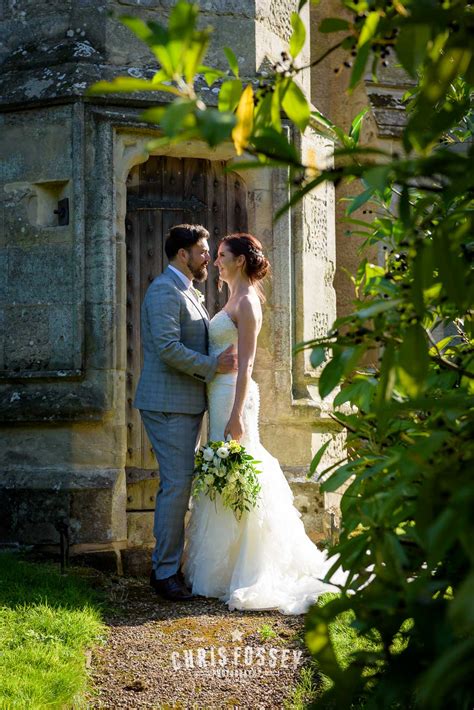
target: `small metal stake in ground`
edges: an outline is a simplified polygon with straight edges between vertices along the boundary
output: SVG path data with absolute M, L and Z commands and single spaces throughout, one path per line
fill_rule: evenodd
M 69 527 L 67 523 L 63 520 L 58 520 L 55 525 L 56 530 L 59 532 L 60 538 L 60 556 L 61 574 L 64 575 L 66 569 L 69 565 Z

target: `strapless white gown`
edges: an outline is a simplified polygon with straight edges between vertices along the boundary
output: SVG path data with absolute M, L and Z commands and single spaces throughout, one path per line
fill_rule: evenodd
M 253 610 L 276 609 L 285 614 L 303 614 L 321 593 L 337 589 L 320 581 L 334 562 L 321 552 L 307 536 L 299 513 L 293 504 L 293 495 L 278 462 L 260 443 L 258 425 L 259 393 L 257 384 L 252 379 L 243 411 L 244 436 L 241 442 L 255 459 L 261 462 L 259 479 L 261 490 L 257 506 L 237 521 L 232 511 L 223 507 L 218 497 L 214 502 L 204 495 L 193 501 L 191 516 L 187 527 L 183 569 L 186 581 L 194 594 L 218 598 L 226 602 L 231 610 Z M 233 406 L 237 373 L 216 375 L 208 389 L 210 424 L 209 439 L 221 441 Z M 218 354 L 233 343 L 237 344 L 237 328 L 225 311 L 220 311 L 210 322 L 209 336 L 210 354 Z

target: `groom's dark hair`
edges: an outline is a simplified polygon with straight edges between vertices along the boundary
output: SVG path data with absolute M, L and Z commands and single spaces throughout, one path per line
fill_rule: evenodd
M 179 249 L 183 248 L 188 250 L 201 239 L 209 240 L 209 232 L 201 225 L 182 224 L 171 227 L 167 236 L 165 243 L 165 251 L 166 255 L 170 261 L 177 255 Z

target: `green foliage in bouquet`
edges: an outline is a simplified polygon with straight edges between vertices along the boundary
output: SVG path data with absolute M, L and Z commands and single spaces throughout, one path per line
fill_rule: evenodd
M 321 472 L 324 449 L 316 454 L 311 470 L 328 493 L 344 484 L 340 542 L 330 551 L 338 556 L 337 564 L 350 572 L 344 594 L 311 611 L 307 619 L 307 645 L 334 686 L 318 699 L 318 708 L 467 708 L 473 706 L 471 668 L 474 651 L 474 550 L 473 411 L 474 358 L 473 326 L 474 190 L 473 95 L 474 73 L 474 5 L 463 0 L 340 0 L 340 12 L 321 21 L 319 32 L 337 33 L 334 45 L 311 63 L 317 64 L 333 51 L 345 51 L 351 68 L 350 90 L 390 54 L 414 81 L 406 96 L 407 120 L 398 156 L 360 144 L 363 111 L 355 117 L 348 134 L 312 108 L 297 80 L 304 67 L 298 60 L 307 32 L 298 13 L 292 14 L 290 44 L 269 75 L 245 82 L 232 50 L 226 49 L 230 75 L 203 64 L 210 33 L 197 29 L 197 6 L 180 0 L 170 14 L 168 27 L 126 18 L 127 25 L 151 47 L 161 67 L 148 85 L 127 85 L 128 77 L 97 88 L 101 91 L 165 90 L 172 99 L 145 114 L 158 125 L 162 143 L 199 138 L 213 145 L 232 138 L 237 153 L 250 156 L 239 168 L 287 167 L 291 197 L 282 211 L 290 208 L 324 181 L 353 183 L 354 193 L 347 207 L 348 238 L 364 236 L 366 245 L 385 255 L 377 264 L 364 257 L 352 278 L 356 295 L 353 314 L 335 322 L 328 336 L 300 346 L 312 349 L 312 365 L 320 369 L 319 390 L 323 398 L 335 393 L 336 418 L 348 433 L 348 458 Z M 282 123 L 285 117 L 294 135 L 308 126 L 335 142 L 335 168 L 320 170 L 316 164 L 304 164 Z M 361 643 L 342 666 L 334 652 L 330 629 L 350 609 Z M 203 79 L 218 89 L 218 108 L 206 106 L 198 92 Z M 360 207 L 373 216 L 369 220 L 356 217 Z M 361 641 L 376 638 L 375 648 Z
M 259 462 L 247 453 L 244 447 L 234 440 L 226 442 L 220 441 L 210 441 L 199 449 L 195 458 L 195 478 L 193 484 L 192 495 L 197 498 L 202 495 L 206 495 L 213 501 L 219 496 L 223 506 L 232 510 L 239 521 L 245 511 L 249 511 L 256 506 L 261 487 L 256 476 L 260 473 L 256 467 Z

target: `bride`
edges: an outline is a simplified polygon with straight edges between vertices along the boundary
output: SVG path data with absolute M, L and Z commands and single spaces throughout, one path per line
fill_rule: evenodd
M 221 280 L 228 284 L 230 295 L 225 307 L 212 318 L 209 330 L 209 354 L 217 355 L 234 343 L 238 350 L 238 371 L 226 374 L 217 374 L 208 387 L 208 401 L 210 420 L 209 439 L 225 440 L 228 435 L 241 443 L 259 463 L 261 489 L 256 507 L 237 520 L 232 511 L 223 507 L 218 496 L 215 502 L 202 495 L 194 504 L 187 530 L 183 569 L 186 582 L 194 594 L 218 598 L 226 602 L 231 610 L 250 610 L 277 609 L 286 614 L 303 614 L 322 592 L 336 590 L 333 586 L 320 582 L 335 560 L 329 561 L 306 535 L 300 515 L 294 506 L 292 493 L 278 462 L 260 443 L 258 430 L 259 390 L 252 376 L 258 334 L 262 324 L 262 291 L 260 282 L 268 272 L 269 264 L 257 239 L 249 234 L 233 234 L 220 240 L 216 262 Z

